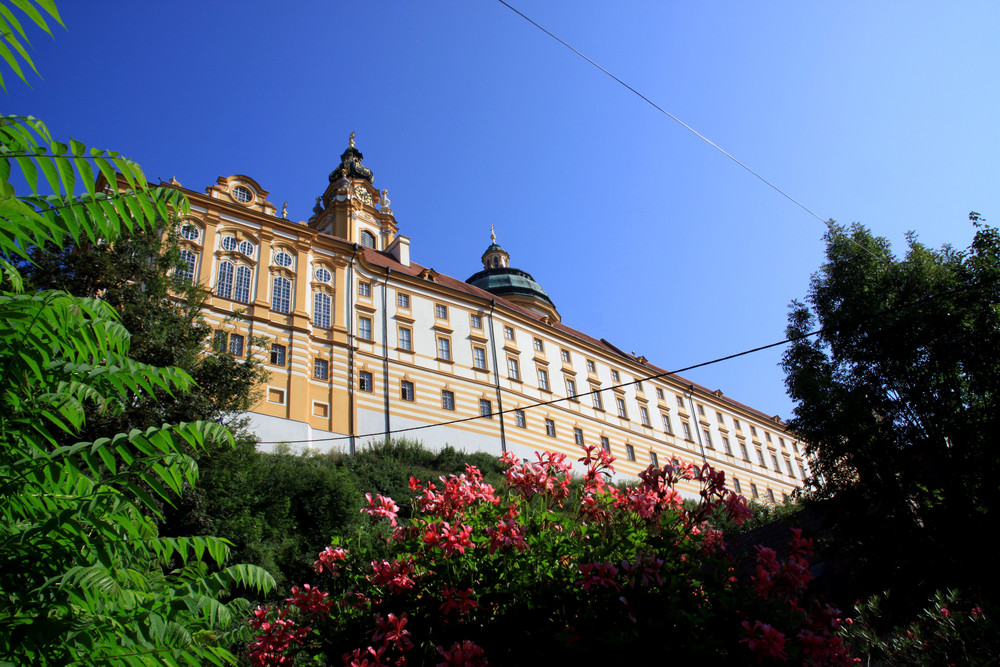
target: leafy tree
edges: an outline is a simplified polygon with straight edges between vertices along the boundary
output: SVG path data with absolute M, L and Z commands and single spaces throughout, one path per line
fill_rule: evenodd
M 79 141 L 56 142 L 42 123 L 31 117 L 0 116 L 0 579 L 0 660 L 16 664 L 164 664 L 233 662 L 227 649 L 234 622 L 249 607 L 245 600 L 223 601 L 234 586 L 249 586 L 265 592 L 274 582 L 266 572 L 253 566 L 234 565 L 209 574 L 209 563 L 222 564 L 228 547 L 218 538 L 161 537 L 154 520 L 161 504 L 197 477 L 197 463 L 186 453 L 232 437 L 222 425 L 205 421 L 159 426 L 76 442 L 86 427 L 89 406 L 104 414 L 120 414 L 142 395 L 177 395 L 193 387 L 193 378 L 182 369 L 157 367 L 130 359 L 130 337 L 117 312 L 103 300 L 76 296 L 57 290 L 25 291 L 19 265 L 31 260 L 31 248 L 61 248 L 69 244 L 116 243 L 123 230 L 150 230 L 172 210 L 186 210 L 187 202 L 174 191 L 150 188 L 137 165 L 113 152 L 88 149 Z M 0 51 L 19 77 L 24 75 L 10 48 L 31 64 L 21 42 L 26 42 L 25 31 L 5 3 L 0 3 Z M 59 21 L 52 0 L 18 0 L 12 3 L 48 32 L 42 12 Z M 107 193 L 95 190 L 96 172 L 112 183 L 126 183 L 124 191 Z M 15 167 L 29 194 L 17 196 L 10 174 Z M 85 192 L 75 192 L 79 180 Z
M 892 588 L 898 610 L 918 608 L 937 589 L 954 585 L 974 595 L 995 595 L 994 563 L 985 542 L 1000 509 L 1000 459 L 993 444 L 1000 429 L 1000 235 L 974 214 L 970 216 L 978 230 L 968 250 L 927 248 L 911 233 L 905 257 L 895 258 L 888 243 L 857 223 L 849 228 L 833 225 L 827 235 L 826 261 L 812 279 L 806 303 L 793 302 L 789 320 L 788 337 L 798 337 L 782 359 L 789 393 L 797 404 L 789 427 L 810 444 L 812 498 L 825 500 L 826 515 L 838 526 L 842 546 L 858 561 L 856 595 Z M 804 336 L 818 326 L 823 331 L 815 338 Z

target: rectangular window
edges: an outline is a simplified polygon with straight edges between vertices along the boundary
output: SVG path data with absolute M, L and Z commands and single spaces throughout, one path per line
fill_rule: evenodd
M 555 424 L 552 419 L 546 418 L 545 421 L 545 427 L 547 436 L 552 437 L 556 437 L 556 433 Z
M 359 296 L 364 297 L 371 297 L 371 284 L 367 282 L 358 282 L 358 292 Z
M 586 362 L 586 366 L 588 373 L 596 373 L 596 369 L 595 362 L 591 360 L 588 359 Z
M 450 340 L 447 338 L 439 337 L 437 341 L 438 357 L 440 360 L 451 361 L 450 346 Z
M 714 446 L 712 440 L 710 431 L 707 429 L 703 429 L 702 433 L 705 441 L 705 446 L 711 449 L 714 449 Z
M 600 437 L 601 446 L 606 452 L 610 453 L 611 449 L 609 439 L 604 436 Z
M 734 427 L 737 431 L 741 431 L 741 424 L 739 420 L 734 418 L 734 420 L 733 418 Z
M 314 359 L 314 378 L 322 380 L 327 380 L 329 376 L 329 364 L 328 360 L 316 358 L 318 359 Z
M 755 426 L 751 425 L 750 429 L 752 437 L 757 438 L 758 436 Z
M 442 390 L 442 408 L 446 410 L 455 411 L 455 401 L 454 392 L 447 390 Z
M 574 439 L 576 444 L 582 446 L 584 445 L 584 437 L 582 429 L 578 428 L 574 428 Z
M 799 453 L 799 448 L 797 444 L 794 440 L 792 444 L 794 452 L 797 454 Z
M 415 398 L 414 383 L 406 380 L 401 380 L 401 400 L 413 402 Z
M 733 482 L 734 490 L 737 494 L 741 494 L 742 490 L 741 489 L 741 485 L 739 479 L 735 478 L 733 478 Z
M 512 341 L 515 339 L 513 327 L 505 326 L 504 329 L 504 336 L 506 340 Z
M 687 421 L 682 421 L 682 427 L 685 440 L 692 440 L 690 427 Z
M 599 388 L 592 388 L 593 407 L 598 410 L 603 410 L 603 405 L 601 396 L 601 392 Z
M 270 353 L 270 363 L 274 365 L 281 366 L 285 366 L 286 349 L 283 345 L 272 343 Z
M 663 388 L 656 388 L 656 393 L 657 399 L 661 401 L 664 400 L 664 393 L 662 389 Z
M 656 453 L 654 452 L 650 452 L 650 461 L 653 467 L 659 467 L 658 464 L 658 457 Z
M 213 349 L 217 352 L 224 353 L 227 351 L 228 343 L 228 334 L 223 331 L 215 331 L 213 339 Z
M 359 374 L 359 391 L 372 392 L 373 390 L 373 377 L 371 372 L 361 371 Z
M 518 427 L 522 428 L 526 428 L 526 419 L 524 411 L 520 409 L 515 409 L 515 422 Z
M 643 393 L 643 389 L 642 382 L 641 380 L 636 380 L 635 383 L 637 393 Z
M 770 433 L 765 431 L 764 436 L 765 434 L 765 440 L 769 443 L 773 442 L 772 441 L 771 435 Z
M 568 377 L 565 381 L 567 394 L 568 397 L 576 401 L 576 390 L 575 381 Z
M 799 463 L 798 468 L 800 473 L 800 477 L 803 481 L 806 480 L 807 475 L 806 474 L 804 467 L 800 464 Z
M 672 434 L 672 429 L 669 414 L 661 413 L 662 420 L 665 432 L 668 434 Z
M 473 354 L 474 368 L 481 370 L 486 370 L 486 352 L 484 348 L 478 347 L 473 347 Z
M 272 283 L 272 302 L 271 307 L 274 311 L 287 314 L 291 312 L 291 281 L 285 277 L 279 276 L 274 276 Z
M 619 416 L 623 418 L 628 418 L 626 406 L 624 401 L 621 397 L 616 397 L 616 403 L 618 411 Z
M 314 326 L 322 328 L 330 328 L 331 322 L 331 296 L 323 292 L 318 292 L 314 294 Z
M 241 334 L 230 334 L 229 345 L 229 352 L 234 356 L 239 357 L 243 355 L 244 347 L 244 338 Z
M 644 426 L 650 426 L 649 415 L 647 408 L 644 406 L 640 406 L 639 410 L 640 416 L 641 421 Z
M 492 418 L 492 410 L 491 401 L 487 399 L 480 399 L 479 403 L 480 409 L 480 415 L 484 417 Z
M 779 437 L 779 444 L 782 449 L 786 449 L 786 445 L 784 439 L 781 437 Z
M 728 437 L 722 435 L 722 443 L 726 454 L 731 456 L 732 454 L 731 446 Z
M 360 339 L 369 341 L 372 340 L 372 322 L 371 318 L 365 317 L 359 317 L 358 324 L 358 336 Z
M 616 384 L 620 382 L 620 376 L 618 372 L 618 371 L 612 369 L 611 371 L 611 375 L 612 381 Z
M 776 455 L 772 454 L 771 457 L 773 465 L 773 470 L 780 475 L 781 469 Z
M 441 319 L 448 319 L 448 308 L 446 305 L 436 304 L 435 307 L 435 317 Z
M 757 456 L 759 463 L 759 465 L 766 468 L 766 466 L 763 454 L 761 450 L 762 449 L 757 448 L 756 451 Z
M 197 259 L 196 254 L 186 249 L 180 250 L 180 259 L 182 266 L 176 270 L 175 275 L 176 282 L 193 282 Z
M 519 368 L 518 359 L 509 356 L 508 361 L 508 375 L 511 380 L 520 380 L 519 373 Z
M 547 371 L 544 369 L 539 368 L 537 371 L 539 387 L 541 390 L 548 391 L 549 387 Z
M 682 409 L 684 408 L 684 400 L 682 396 L 678 395 L 676 397 L 676 402 L 678 407 Z
M 767 491 L 768 496 L 769 500 L 773 503 L 776 502 L 773 490 L 769 488 Z
M 544 352 L 544 344 L 542 340 L 538 338 L 534 338 L 533 341 L 534 350 L 538 352 Z
M 789 476 L 793 478 L 795 477 L 793 468 L 790 460 L 786 458 L 784 459 L 786 468 Z
M 697 411 L 699 415 L 700 416 L 704 417 L 705 415 L 704 406 L 699 404 L 698 406 L 697 404 Z
M 482 319 L 480 315 L 476 314 L 472 314 L 470 317 L 470 324 L 471 328 L 476 329 L 482 329 Z
M 220 297 L 230 298 L 232 294 L 234 266 L 231 262 L 221 262 L 219 268 L 217 276 L 216 292 Z
M 724 426 L 724 418 L 722 413 L 717 411 L 716 413 L 717 421 L 719 424 L 723 424 Z
M 634 448 L 631 444 L 626 444 L 626 454 L 629 461 L 635 461 L 635 455 Z
M 571 361 L 570 353 L 568 350 L 562 349 L 560 355 L 561 353 L 561 358 L 562 362 L 567 363 Z
M 739 446 L 741 450 L 742 458 L 749 463 L 750 459 L 746 445 L 744 442 L 740 441 Z
M 408 309 L 410 308 L 410 295 L 403 293 L 397 293 L 397 308 Z
M 409 328 L 401 327 L 399 329 L 399 347 L 404 350 L 408 351 L 412 350 L 412 333 Z
M 751 490 L 753 499 L 758 499 L 759 495 L 757 487 L 755 483 L 751 483 Z

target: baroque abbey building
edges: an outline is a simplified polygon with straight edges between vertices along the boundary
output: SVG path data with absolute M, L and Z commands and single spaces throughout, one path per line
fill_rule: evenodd
M 242 357 L 253 341 L 262 340 L 270 377 L 262 397 L 249 416 L 261 442 L 350 451 L 395 433 L 413 438 L 434 449 L 449 444 L 459 449 L 532 457 L 537 450 L 553 450 L 579 459 L 581 444 L 601 445 L 616 457 L 615 469 L 631 478 L 649 466 L 677 459 L 724 470 L 734 491 L 765 501 L 777 501 L 800 485 L 806 473 L 803 447 L 782 421 L 687 380 L 563 324 L 554 302 L 528 272 L 512 267 L 510 255 L 493 239 L 482 256 L 482 268 L 463 281 L 412 262 L 409 238 L 399 234 L 386 190 L 378 191 L 352 138 L 307 224 L 292 222 L 267 199 L 268 192 L 249 176 L 221 177 L 202 194 L 179 187 L 190 200 L 191 216 L 180 224 L 184 275 L 210 289 L 206 318 L 216 330 L 215 343 Z

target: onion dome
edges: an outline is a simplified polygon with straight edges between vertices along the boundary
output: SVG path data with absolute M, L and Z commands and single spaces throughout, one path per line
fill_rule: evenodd
M 491 245 L 487 248 L 482 257 L 484 269 L 470 277 L 464 282 L 559 321 L 560 317 L 553 302 L 537 281 L 528 272 L 509 266 L 509 254 L 498 244 L 494 232 L 491 236 Z
M 355 135 L 352 131 L 349 141 L 349 146 L 341 156 L 341 163 L 329 176 L 329 181 L 333 183 L 344 178 L 353 179 L 360 179 L 372 183 L 373 181 L 373 172 L 362 164 L 363 155 L 360 151 L 356 149 L 354 139 Z

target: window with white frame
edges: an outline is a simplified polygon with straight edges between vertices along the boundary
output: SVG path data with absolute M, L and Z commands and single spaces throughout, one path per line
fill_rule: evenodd
M 687 421 L 682 421 L 682 426 L 684 437 L 687 440 L 692 441 L 692 436 L 690 426 Z
M 221 246 L 223 250 L 230 251 L 236 250 L 238 244 L 237 239 L 233 236 L 223 236 L 221 242 Z
M 470 324 L 471 328 L 476 329 L 482 329 L 482 317 L 477 314 L 470 314 Z
M 373 339 L 372 322 L 371 318 L 361 316 L 358 320 L 358 337 L 363 340 L 370 341 Z
M 329 376 L 329 364 L 328 360 L 316 358 L 314 361 L 314 369 L 313 374 L 314 378 L 322 380 L 327 380 Z
M 448 319 L 448 306 L 440 304 L 435 304 L 435 317 L 439 319 Z
M 733 484 L 734 490 L 737 494 L 741 494 L 742 492 L 741 487 L 740 480 L 734 477 L 733 480 Z
M 249 188 L 239 185 L 232 189 L 232 195 L 235 200 L 241 203 L 249 203 L 253 201 L 254 197 L 252 192 Z
M 216 294 L 221 297 L 226 298 L 231 298 L 232 294 L 234 271 L 234 265 L 230 262 L 220 262 L 217 274 L 216 289 Z
M 541 339 L 537 337 L 533 339 L 533 346 L 535 351 L 540 352 L 544 352 L 544 344 Z
M 293 259 L 291 255 L 284 251 L 278 251 L 275 255 L 274 262 L 279 266 L 286 268 L 291 267 L 293 263 Z
M 711 449 L 714 449 L 714 445 L 712 441 L 711 433 L 710 433 L 709 429 L 702 429 L 702 433 L 704 438 L 704 442 L 705 446 Z
M 246 256 L 250 258 L 254 258 L 256 253 L 256 248 L 255 244 L 248 240 L 244 240 L 239 243 L 239 252 Z
M 581 428 L 576 427 L 574 430 L 574 440 L 577 445 L 582 446 L 584 445 L 584 436 L 583 432 Z
M 195 253 L 187 249 L 180 249 L 180 264 L 175 273 L 175 279 L 180 282 L 191 282 L 194 280 L 197 257 Z
M 781 470 L 777 456 L 771 453 L 771 457 L 773 465 L 773 469 L 776 473 L 781 474 Z
M 314 294 L 314 315 L 313 320 L 314 326 L 322 328 L 330 328 L 331 324 L 331 296 L 323 292 L 318 292 Z
M 270 364 L 285 367 L 286 351 L 286 346 L 272 342 L 270 350 Z
M 554 420 L 547 418 L 545 420 L 545 427 L 547 436 L 552 437 L 556 437 L 556 430 Z
M 329 270 L 324 267 L 317 267 L 314 274 L 316 281 L 323 283 L 329 283 L 332 278 L 332 274 Z
M 549 384 L 547 370 L 540 368 L 537 371 L 539 387 L 541 390 L 548 391 L 549 389 Z
M 487 370 L 486 361 L 486 352 L 484 348 L 480 347 L 473 347 L 473 367 L 480 370 Z
M 626 444 L 626 454 L 629 461 L 635 461 L 635 454 L 633 445 L 629 444 Z
M 717 421 L 719 424 L 723 424 L 724 426 L 724 417 L 722 413 L 717 411 L 716 413 Z
M 604 450 L 606 452 L 610 453 L 611 449 L 610 447 L 610 443 L 609 439 L 605 436 L 600 437 L 601 446 Z
M 795 476 L 791 461 L 787 458 L 783 459 L 789 476 L 794 478 Z
M 244 336 L 234 333 L 230 335 L 229 342 L 229 352 L 234 356 L 239 357 L 243 355 L 244 349 Z
M 526 428 L 526 417 L 524 411 L 521 409 L 515 409 L 515 423 L 518 427 L 522 428 Z
M 397 308 L 410 309 L 410 295 L 403 293 L 397 293 Z
M 571 399 L 576 401 L 576 388 L 575 381 L 571 378 L 566 378 L 565 382 L 566 386 L 567 396 Z
M 447 390 L 442 390 L 442 408 L 446 410 L 453 411 L 455 410 L 455 399 L 454 392 Z
M 724 450 L 727 455 L 732 455 L 732 451 L 729 439 L 725 436 L 722 436 L 721 438 Z
M 623 418 L 628 418 L 626 406 L 624 399 L 620 397 L 616 397 L 616 403 L 618 411 L 619 416 Z
M 672 434 L 672 429 L 669 415 L 665 413 L 661 413 L 662 420 L 665 432 L 668 434 Z
M 405 327 L 400 327 L 398 332 L 399 334 L 399 347 L 404 350 L 411 351 L 412 349 L 412 333 L 410 329 Z
M 611 375 L 612 381 L 616 384 L 620 382 L 620 376 L 617 370 L 611 370 Z
M 586 366 L 588 373 L 596 373 L 596 366 L 594 361 L 589 359 L 587 360 L 586 361 Z
M 755 499 L 759 499 L 759 493 L 757 487 L 755 483 L 750 483 L 751 488 L 752 496 Z
M 233 299 L 243 303 L 249 303 L 251 297 L 252 285 L 252 270 L 249 266 L 241 265 L 237 265 L 235 273 L 235 281 Z
M 659 467 L 658 462 L 658 457 L 656 453 L 651 451 L 650 454 L 650 462 L 653 467 Z
M 451 360 L 450 344 L 450 339 L 443 337 L 438 337 L 437 342 L 438 357 L 440 360 L 449 361 Z
M 373 392 L 373 377 L 371 372 L 367 371 L 359 371 L 359 378 L 358 387 L 360 391 L 369 392 Z
M 272 282 L 272 302 L 271 307 L 274 311 L 287 314 L 291 312 L 291 280 L 282 276 L 274 276 Z
M 492 418 L 492 408 L 491 401 L 487 399 L 479 399 L 480 415 L 488 418 Z
M 401 400 L 411 402 L 415 400 L 415 394 L 413 382 L 406 380 L 402 380 L 400 385 L 401 393 Z
M 678 395 L 676 395 L 676 401 L 678 408 L 684 409 L 684 400 L 682 396 Z
M 741 452 L 742 458 L 749 463 L 750 459 L 747 447 L 745 443 L 739 440 L 739 445 Z
M 570 363 L 571 359 L 569 351 L 565 349 L 561 349 L 560 353 L 562 362 L 566 363 Z
M 645 426 L 650 426 L 649 414 L 647 408 L 644 406 L 640 406 L 639 408 L 641 423 Z
M 603 403 L 600 388 L 592 388 L 593 407 L 598 410 L 603 410 Z
M 504 336 L 506 340 L 513 341 L 515 338 L 514 329 L 508 326 L 504 326 Z
M 186 224 L 181 227 L 180 234 L 181 237 L 187 240 L 196 241 L 200 238 L 201 232 L 198 226 L 190 224 Z
M 358 283 L 358 295 L 365 298 L 371 297 L 371 283 L 362 281 Z
M 663 388 L 656 388 L 656 393 L 657 399 L 661 401 L 664 400 L 664 393 L 662 389 Z
M 508 377 L 512 380 L 520 380 L 519 371 L 519 364 L 517 359 L 513 357 L 508 357 Z
M 760 466 L 765 467 L 766 467 L 765 459 L 764 458 L 762 451 L 760 448 L 756 448 L 756 452 L 759 463 Z

